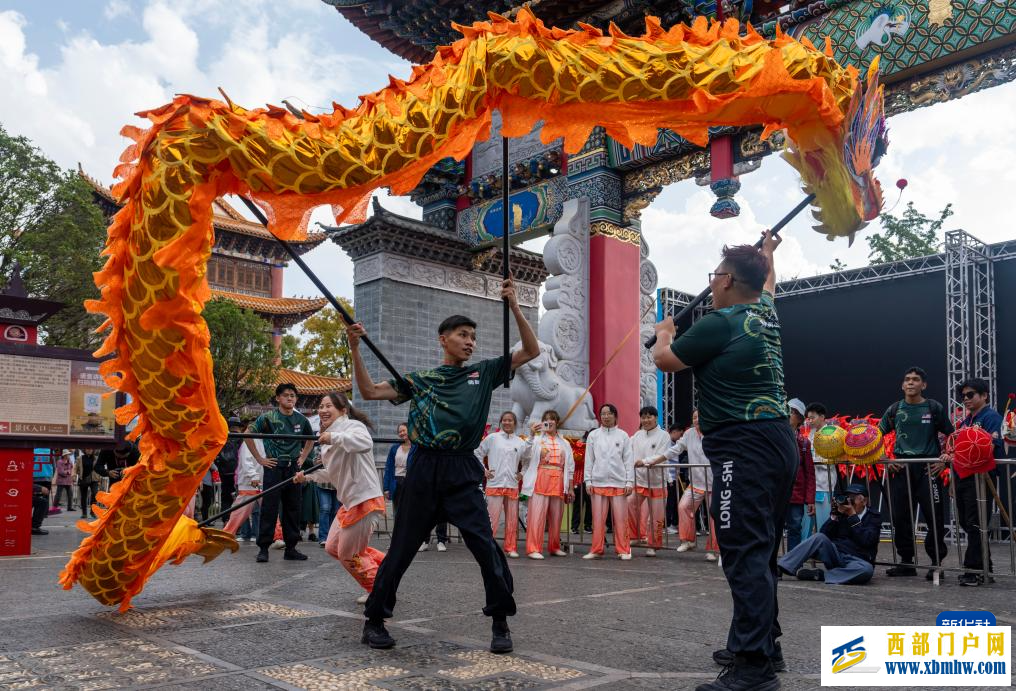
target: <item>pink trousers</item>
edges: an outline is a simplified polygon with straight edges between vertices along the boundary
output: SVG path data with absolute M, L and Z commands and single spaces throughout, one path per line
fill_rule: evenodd
M 666 498 L 653 498 L 647 497 L 635 491 L 628 498 L 628 528 L 630 539 L 647 539 L 649 547 L 655 549 L 662 548 L 665 523 L 665 510 Z
M 519 499 L 507 496 L 500 495 L 486 497 L 488 511 L 493 532 L 495 536 L 503 512 L 505 522 L 504 537 L 504 551 L 509 552 L 517 552 L 518 517 L 519 507 Z
M 689 488 L 681 497 L 678 507 L 679 519 L 679 534 L 681 541 L 697 543 L 695 514 L 704 500 L 708 501 L 710 493 Z M 711 515 L 708 520 L 710 533 L 705 550 L 718 552 L 718 545 L 716 541 L 714 524 Z
M 559 497 L 552 497 L 545 495 L 536 494 L 529 499 L 526 547 L 527 554 L 542 552 L 544 531 L 549 532 L 548 543 L 548 550 L 552 553 L 560 551 L 560 535 L 562 518 L 564 510 L 564 500 Z
M 608 496 L 592 493 L 591 498 L 593 529 L 592 536 L 591 553 L 603 554 L 605 550 L 606 522 L 608 507 L 611 515 L 615 547 L 617 554 L 627 554 L 631 552 L 627 526 L 628 520 L 627 497 L 622 494 L 615 496 Z
M 351 525 L 342 527 L 337 516 L 329 528 L 325 548 L 326 552 L 341 563 L 347 571 L 368 593 L 372 591 L 377 570 L 386 554 L 368 545 L 374 526 L 375 512 L 371 512 Z
M 224 530 L 235 535 L 239 529 L 250 517 L 258 502 L 251 502 L 251 503 L 236 510 L 231 513 Z M 234 500 L 234 505 L 245 498 L 259 494 L 259 490 L 240 490 Z

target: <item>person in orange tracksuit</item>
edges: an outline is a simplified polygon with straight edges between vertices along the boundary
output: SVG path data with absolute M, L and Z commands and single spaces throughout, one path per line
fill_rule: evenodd
M 658 410 L 652 406 L 645 406 L 639 411 L 641 428 L 631 436 L 635 473 L 635 487 L 628 499 L 628 532 L 633 540 L 645 535 L 648 544 L 646 557 L 655 557 L 657 549 L 662 548 L 665 522 L 666 480 L 664 468 L 650 469 L 661 462 L 660 457 L 670 445 L 670 435 L 658 426 Z
M 543 559 L 542 551 L 544 531 L 549 532 L 548 549 L 551 556 L 566 556 L 560 545 L 561 524 L 565 505 L 573 500 L 572 479 L 574 472 L 574 461 L 570 443 L 558 434 L 559 415 L 556 411 L 548 410 L 542 415 L 542 422 L 533 425 L 533 437 L 528 465 L 523 484 L 523 493 L 530 497 L 527 530 L 526 552 L 530 559 Z

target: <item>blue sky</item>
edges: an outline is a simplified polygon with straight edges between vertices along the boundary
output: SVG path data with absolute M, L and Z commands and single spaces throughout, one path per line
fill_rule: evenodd
M 125 142 L 117 133 L 125 123 L 140 124 L 132 113 L 163 104 L 180 92 L 216 97 L 220 86 L 237 102 L 250 107 L 289 99 L 311 111 L 329 108 L 333 100 L 352 107 L 358 95 L 385 86 L 389 73 L 406 78 L 411 66 L 383 49 L 318 0 L 0 0 L 0 119 L 10 133 L 28 136 L 49 156 L 68 169 L 80 162 L 89 173 L 107 183 Z M 1003 192 L 1016 186 L 1016 133 L 1009 119 L 1016 110 L 1016 86 L 1010 84 L 890 119 L 890 150 L 878 172 L 886 192 L 887 209 L 896 202 L 895 179 L 906 176 L 910 183 L 897 212 L 911 199 L 929 216 L 951 201 L 956 213 L 946 227 L 965 229 L 989 243 L 1016 235 Z M 753 241 L 764 224 L 774 223 L 801 198 L 794 170 L 773 155 L 757 171 L 742 177 L 741 217 L 720 222 L 707 214 L 714 195 L 690 180 L 668 187 L 643 214 L 643 230 L 660 274 L 660 285 L 698 293 L 723 244 Z M 863 232 L 849 250 L 844 239 L 831 242 L 809 228 L 805 213 L 789 226 L 776 264 L 782 278 L 823 273 L 836 257 L 853 267 L 866 264 L 867 250 Z M 308 255 L 309 263 L 338 295 L 352 295 L 352 265 L 338 247 L 327 243 Z M 317 291 L 293 266 L 286 273 L 286 295 L 312 295 Z M 396 212 L 419 217 L 419 209 L 406 199 L 382 195 L 384 205 Z M 323 211 L 314 218 L 328 220 Z

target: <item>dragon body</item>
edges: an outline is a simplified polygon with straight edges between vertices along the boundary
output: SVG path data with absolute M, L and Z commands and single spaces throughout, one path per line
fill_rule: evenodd
M 704 146 L 710 126 L 764 125 L 766 134 L 784 129 L 794 146 L 788 154 L 823 213 L 821 231 L 833 236 L 850 236 L 881 202 L 871 171 L 871 152 L 850 142 L 850 104 L 866 104 L 878 112 L 851 116 L 860 122 L 881 116 L 881 91 L 873 84 L 865 101 L 855 68 L 838 65 L 830 52 L 780 34 L 771 42 L 733 20 L 712 24 L 704 18 L 666 30 L 650 17 L 640 38 L 581 25 L 576 31 L 547 28 L 525 9 L 512 21 L 499 17 L 461 29 L 464 38 L 438 50 L 431 64 L 415 67 L 408 82 L 393 78 L 386 88 L 361 98 L 358 108 L 297 117 L 282 108 L 248 110 L 230 102 L 179 95 L 171 104 L 140 114 L 151 122 L 150 128 L 124 127 L 123 134 L 133 140 L 114 173 L 121 181 L 112 189 L 123 204 L 108 230 L 105 267 L 94 276 L 102 297 L 86 307 L 107 316 L 102 371 L 109 385 L 131 395 L 131 403 L 117 411 L 121 423 L 136 417 L 141 459 L 105 497 L 97 520 L 81 527 L 89 533 L 60 576 L 66 589 L 77 582 L 102 603 L 125 608 L 159 566 L 197 552 L 208 558 L 235 544 L 229 536 L 197 527 L 183 512 L 228 433 L 216 403 L 208 331 L 200 313 L 210 294 L 205 271 L 213 240 L 211 203 L 220 195 L 235 194 L 251 197 L 267 211 L 270 230 L 283 239 L 301 238 L 310 209 L 330 203 L 339 222 L 363 220 L 371 193 L 382 186 L 402 195 L 412 189 L 428 169 L 445 157 L 464 158 L 477 140 L 489 136 L 492 110 L 501 109 L 504 135 L 523 136 L 540 120 L 545 142 L 562 136 L 566 152 L 577 153 L 596 125 L 623 144 L 652 144 L 663 127 Z

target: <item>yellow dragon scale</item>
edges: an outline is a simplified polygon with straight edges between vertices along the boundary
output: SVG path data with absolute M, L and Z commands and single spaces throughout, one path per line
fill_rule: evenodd
M 137 416 L 142 459 L 101 501 L 109 508 L 84 527 L 89 533 L 60 576 L 66 589 L 76 581 L 101 602 L 126 609 L 152 573 L 168 560 L 178 561 L 197 551 L 210 558 L 232 541 L 212 531 L 202 531 L 182 513 L 228 433 L 215 401 L 208 331 L 200 315 L 209 293 L 205 272 L 212 242 L 211 205 L 216 196 L 246 193 L 265 206 L 273 233 L 288 239 L 301 236 L 309 209 L 331 203 L 340 222 L 362 220 L 370 193 L 383 186 L 398 194 L 410 191 L 429 168 L 444 157 L 464 158 L 477 139 L 488 137 L 491 111 L 500 107 L 507 136 L 522 135 L 541 119 L 544 141 L 563 136 L 566 150 L 577 153 L 596 124 L 621 143 L 653 144 L 659 128 L 665 127 L 703 145 L 710 125 L 765 125 L 766 133 L 785 128 L 800 155 L 820 158 L 826 166 L 843 166 L 841 123 L 858 81 L 855 69 L 838 65 L 827 52 L 780 34 L 770 42 L 735 21 L 711 24 L 703 18 L 665 31 L 650 17 L 643 37 L 628 37 L 615 30 L 606 35 L 588 26 L 574 32 L 547 28 L 524 9 L 515 22 L 499 17 L 462 29 L 463 39 L 439 50 L 430 65 L 415 67 L 409 82 L 392 78 L 388 87 L 362 98 L 358 108 L 298 118 L 279 108 L 247 110 L 232 103 L 182 96 L 161 108 L 141 114 L 153 123 L 147 130 L 127 126 L 122 132 L 136 142 L 125 151 L 115 174 L 123 180 L 113 190 L 125 204 L 108 229 L 105 268 L 94 277 L 102 295 L 87 308 L 107 315 L 108 338 L 97 354 L 113 356 L 102 365 L 108 384 L 134 398 L 118 415 L 122 422 Z M 820 185 L 814 167 L 800 164 L 806 185 L 814 184 L 828 233 L 846 236 L 861 222 L 856 190 L 845 184 Z M 850 178 L 835 170 L 835 181 Z

